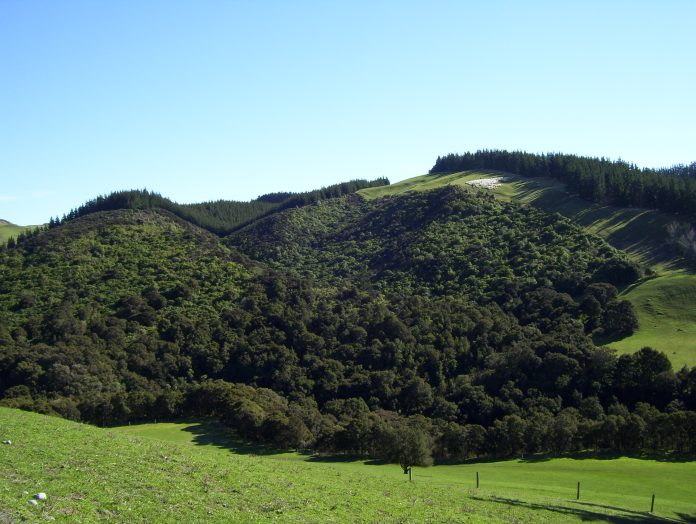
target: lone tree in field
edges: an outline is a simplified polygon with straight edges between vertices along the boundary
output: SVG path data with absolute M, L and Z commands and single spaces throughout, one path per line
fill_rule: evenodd
M 404 473 L 408 473 L 409 468 L 413 466 L 429 466 L 433 462 L 431 453 L 433 445 L 430 435 L 427 429 L 428 421 L 421 414 L 401 421 L 390 428 L 385 439 L 383 453 L 386 459 L 392 462 L 398 462 L 403 469 Z

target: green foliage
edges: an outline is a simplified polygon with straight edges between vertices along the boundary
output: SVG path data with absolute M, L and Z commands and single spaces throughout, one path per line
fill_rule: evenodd
M 252 257 L 281 268 L 294 270 L 303 276 L 334 283 L 348 278 L 362 282 L 367 278 L 381 290 L 428 295 L 465 292 L 478 298 L 503 294 L 506 286 L 555 286 L 563 289 L 568 278 L 582 279 L 585 286 L 593 277 L 593 272 L 609 262 L 634 267 L 605 243 L 560 217 L 498 201 L 491 197 L 455 187 L 447 187 L 437 190 L 369 201 L 347 199 L 327 202 L 320 206 L 298 210 L 259 221 L 229 237 L 229 244 L 237 246 Z
M 89 214 L 39 232 L 0 254 L 0 403 L 105 425 L 194 415 L 218 419 L 246 436 L 279 446 L 349 452 L 413 464 L 483 455 L 612 448 L 693 449 L 689 436 L 695 408 L 691 372 L 665 369 L 642 385 L 644 361 L 624 360 L 594 345 L 588 336 L 603 328 L 609 314 L 616 327 L 626 312 L 618 305 L 615 285 L 634 267 L 611 247 L 559 216 L 498 201 L 489 196 L 457 187 L 368 201 L 352 195 L 285 210 L 251 224 L 224 240 L 162 209 L 115 210 Z M 633 427 L 642 427 L 640 440 L 626 437 Z M 645 402 L 658 412 L 639 409 Z

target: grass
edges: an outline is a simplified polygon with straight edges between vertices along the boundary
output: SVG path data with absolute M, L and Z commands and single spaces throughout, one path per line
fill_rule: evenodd
M 359 190 L 358 194 L 369 200 L 385 196 L 397 195 L 405 193 L 409 191 L 426 191 L 450 185 L 454 185 L 466 187 L 470 187 L 467 182 L 478 179 L 493 176 L 492 172 L 486 171 L 468 171 L 466 172 L 442 175 L 424 175 L 412 178 L 389 185 Z
M 381 465 L 343 457 L 322 457 L 280 452 L 242 442 L 216 424 L 192 422 L 150 424 L 104 429 L 0 407 L 0 440 L 11 439 L 13 445 L 0 445 L 0 522 L 49 520 L 87 522 L 108 519 L 121 522 L 260 522 L 271 521 L 294 522 L 577 522 L 581 521 L 612 522 L 693 521 L 696 517 L 696 502 L 691 491 L 696 472 L 696 463 L 630 459 L 557 459 L 523 460 L 415 468 L 412 484 L 396 465 Z M 47 492 L 48 500 L 34 508 L 27 503 L 32 493 Z M 655 515 L 648 515 L 651 494 L 656 493 Z M 581 501 L 575 501 L 576 481 L 582 481 Z M 480 472 L 481 488 L 475 489 L 475 472 Z
M 628 289 L 622 293 L 622 297 L 630 301 L 635 307 L 639 321 L 639 328 L 632 336 L 608 344 L 622 353 L 628 353 L 647 346 L 663 351 L 668 355 L 676 370 L 685 365 L 690 366 L 696 365 L 696 275 L 686 274 L 671 274 L 645 281 Z
M 14 237 L 16 238 L 20 233 L 26 230 L 30 230 L 38 226 L 18 226 L 9 222 L 5 220 L 0 220 L 0 243 L 6 242 L 9 238 Z

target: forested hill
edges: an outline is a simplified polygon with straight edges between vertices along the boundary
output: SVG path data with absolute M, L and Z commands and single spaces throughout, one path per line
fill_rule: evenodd
M 163 209 L 128 209 L 87 213 L 0 249 L 0 404 L 104 424 L 193 416 L 216 418 L 250 438 L 272 441 L 275 445 L 358 453 L 415 464 L 435 459 L 460 460 L 475 455 L 586 449 L 648 449 L 694 451 L 693 429 L 696 424 L 696 370 L 673 371 L 666 356 L 649 348 L 624 357 L 592 344 L 591 333 L 611 336 L 632 330 L 636 321 L 631 306 L 617 297 L 617 288 L 638 279 L 641 271 L 611 247 L 561 217 L 505 203 L 474 190 L 450 188 L 367 201 L 354 194 L 287 209 L 257 221 L 223 240 Z
M 408 193 L 400 196 L 366 201 L 356 197 L 328 201 L 312 207 L 297 209 L 260 220 L 228 237 L 226 243 L 279 269 L 295 271 L 303 277 L 331 284 L 350 281 L 391 294 L 443 295 L 464 293 L 471 299 L 507 301 L 522 289 L 543 287 L 578 296 L 591 281 L 604 281 L 620 288 L 640 278 L 640 269 L 598 237 L 589 234 L 559 215 L 552 215 L 534 208 L 498 201 L 494 197 L 455 186 L 447 186 L 433 191 Z
M 247 202 L 220 200 L 194 204 L 179 204 L 157 193 L 143 190 L 118 191 L 105 196 L 100 196 L 71 211 L 64 216 L 62 221 L 70 220 L 95 212 L 122 209 L 164 209 L 194 224 L 220 235 L 225 235 L 242 225 L 260 217 L 288 208 L 306 205 L 328 198 L 334 198 L 357 191 L 364 188 L 388 185 L 389 181 L 385 178 L 379 178 L 371 181 L 363 180 L 354 180 L 302 193 L 275 193 L 261 196 L 254 200 Z M 50 225 L 60 224 L 61 220 L 51 220 Z
M 529 177 L 550 177 L 565 183 L 569 189 L 577 192 L 581 197 L 593 202 L 610 204 L 622 207 L 637 207 L 655 209 L 684 216 L 692 219 L 696 218 L 696 179 L 693 175 L 696 170 L 696 163 L 686 166 L 680 165 L 662 169 L 642 169 L 626 162 L 556 153 L 538 155 L 518 151 L 512 152 L 500 150 L 481 150 L 474 153 L 450 154 L 438 158 L 430 173 L 456 172 L 472 169 L 489 169 L 503 171 Z

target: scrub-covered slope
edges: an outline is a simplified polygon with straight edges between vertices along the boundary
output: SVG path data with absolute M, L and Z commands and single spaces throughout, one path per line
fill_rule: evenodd
M 256 223 L 222 242 L 218 237 L 164 211 L 122 210 L 89 214 L 53 227 L 0 251 L 0 403 L 105 424 L 193 415 L 215 417 L 250 437 L 285 446 L 360 453 L 413 464 L 435 459 L 459 460 L 475 455 L 580 449 L 691 449 L 688 429 L 693 422 L 695 373 L 674 374 L 666 357 L 650 350 L 622 358 L 593 345 L 590 334 L 612 336 L 635 328 L 632 308 L 616 297 L 616 287 L 638 278 L 638 269 L 605 243 L 562 218 L 458 188 L 443 189 L 369 201 L 353 195 L 284 211 Z

